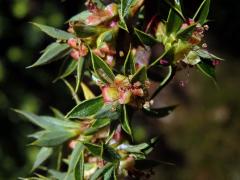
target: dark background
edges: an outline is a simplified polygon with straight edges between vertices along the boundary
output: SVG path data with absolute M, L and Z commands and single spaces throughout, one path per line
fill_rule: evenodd
M 213 83 L 196 70 L 185 70 L 163 91 L 155 102 L 155 106 L 160 106 L 176 104 L 182 105 L 171 115 L 161 120 L 147 119 L 141 114 L 136 114 L 134 122 L 136 125 L 135 136 L 138 141 L 144 140 L 151 134 L 157 134 L 161 135 L 161 140 L 151 157 L 176 164 L 171 166 L 163 164 L 156 168 L 154 179 L 191 179 L 202 180 L 215 179 L 240 180 L 240 148 L 239 144 L 240 130 L 240 82 L 239 60 L 240 24 L 239 16 L 240 2 L 232 0 L 216 0 L 211 3 L 210 24 L 210 29 L 206 37 L 209 49 L 226 60 L 217 69 L 219 89 L 215 87 Z M 39 52 L 52 40 L 32 26 L 27 22 L 36 22 L 62 28 L 67 28 L 62 26 L 67 19 L 79 12 L 83 5 L 81 0 L 67 0 L 63 2 L 59 0 L 0 0 L 0 131 L 0 179 L 7 180 L 17 179 L 18 176 L 27 176 L 35 157 L 38 148 L 26 146 L 31 141 L 26 135 L 33 132 L 36 128 L 26 121 L 17 116 L 10 108 L 16 108 L 40 114 L 50 114 L 50 105 L 66 112 L 75 104 L 62 82 L 52 83 L 58 72 L 58 63 L 35 69 L 24 69 L 38 58 Z M 201 1 L 184 0 L 185 12 L 190 15 L 194 11 Z M 180 81 L 184 81 L 184 87 L 180 86 Z

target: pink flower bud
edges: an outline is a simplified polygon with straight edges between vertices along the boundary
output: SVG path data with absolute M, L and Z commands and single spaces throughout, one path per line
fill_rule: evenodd
M 70 47 L 75 48 L 77 48 L 77 40 L 73 38 L 69 38 L 71 39 L 68 39 L 67 43 Z
M 115 21 L 111 21 L 110 25 L 108 25 L 112 28 L 116 26 L 117 24 L 117 22 Z
M 77 143 L 77 141 L 73 140 L 71 140 L 69 144 L 69 148 L 74 149 Z
M 80 54 L 79 51 L 78 51 L 74 49 L 73 49 L 70 54 L 70 55 L 74 60 L 78 60 L 80 58 Z
M 88 53 L 88 48 L 83 44 L 81 44 L 78 49 L 80 50 L 78 50 L 81 57 L 86 56 Z
M 181 26 L 181 29 L 186 29 L 189 25 L 187 23 L 183 23 Z

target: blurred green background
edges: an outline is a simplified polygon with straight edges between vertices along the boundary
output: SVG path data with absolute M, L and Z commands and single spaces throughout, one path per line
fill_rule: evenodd
M 217 0 L 212 2 L 210 18 L 212 20 L 207 37 L 209 49 L 227 60 L 217 68 L 217 73 L 219 89 L 208 79 L 203 76 L 196 70 L 185 70 L 161 93 L 155 102 L 155 106 L 160 106 L 176 104 L 181 104 L 174 113 L 163 119 L 149 119 L 141 114 L 135 114 L 135 137 L 141 141 L 152 135 L 160 134 L 161 140 L 151 157 L 162 161 L 171 162 L 176 165 L 161 165 L 155 169 L 155 174 L 151 179 L 182 180 L 226 180 L 240 180 L 240 117 L 240 73 L 239 69 L 240 65 L 239 57 L 240 27 L 239 14 L 240 2 L 232 0 Z M 49 106 L 53 106 L 66 113 L 74 104 L 68 91 L 61 82 L 53 84 L 52 81 L 58 72 L 58 64 L 51 65 L 34 69 L 25 69 L 25 67 L 33 63 L 39 56 L 39 52 L 52 40 L 32 26 L 27 22 L 36 22 L 61 28 L 65 28 L 64 23 L 68 18 L 79 12 L 84 2 L 80 0 L 67 0 L 63 1 L 57 0 L 0 0 L 0 122 L 0 179 L 7 180 L 12 180 L 28 175 L 37 152 L 37 148 L 26 146 L 31 141 L 26 135 L 33 132 L 36 128 L 12 112 L 11 108 L 16 108 L 40 114 L 50 114 Z M 184 0 L 185 8 L 189 13 L 199 4 L 199 0 L 194 1 Z M 184 87 L 180 86 L 181 81 L 185 83 Z

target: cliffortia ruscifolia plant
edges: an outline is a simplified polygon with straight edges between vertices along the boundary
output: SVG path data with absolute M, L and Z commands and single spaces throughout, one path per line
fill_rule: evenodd
M 86 9 L 68 20 L 69 28 L 65 31 L 36 23 L 32 23 L 48 35 L 55 39 L 42 53 L 41 57 L 28 68 L 40 66 L 65 58 L 64 69 L 62 73 L 56 80 L 63 80 L 71 92 L 76 104 L 66 115 L 53 108 L 54 116 L 40 116 L 27 112 L 15 110 L 42 129 L 29 136 L 35 139 L 31 145 L 41 147 L 31 171 L 40 168 L 47 172 L 41 175 L 36 172 L 34 177 L 24 179 L 52 179 L 65 180 L 102 179 L 106 180 L 113 179 L 121 179 L 125 177 L 138 179 L 150 177 L 152 167 L 158 164 L 158 161 L 147 160 L 147 155 L 153 150 L 158 138 L 154 137 L 145 143 L 135 144 L 132 134 L 131 115 L 136 111 L 141 111 L 151 116 L 159 118 L 169 114 L 175 107 L 152 108 L 154 98 L 171 80 L 175 75 L 176 71 L 189 67 L 196 68 L 215 81 L 214 67 L 221 59 L 208 52 L 206 43 L 202 39 L 208 29 L 207 20 L 210 4 L 210 0 L 203 0 L 193 17 L 189 18 L 185 17 L 182 11 L 180 0 L 166 0 L 162 2 L 168 4 L 170 9 L 167 19 L 163 20 L 157 17 L 162 13 L 157 11 L 155 16 L 149 18 L 150 22 L 145 22 L 145 6 L 148 0 L 114 0 L 105 2 L 98 0 L 86 0 Z M 53 154 L 56 159 L 56 169 L 43 168 L 42 164 Z M 149 90 L 153 81 L 149 75 L 153 70 L 158 73 L 158 77 L 154 78 L 154 82 L 158 79 L 159 85 L 151 94 Z M 100 93 L 96 94 L 91 89 L 94 84 L 98 86 Z M 69 80 L 71 76 L 76 77 L 76 84 Z M 66 156 L 62 156 L 62 151 L 70 153 Z M 83 95 L 84 99 L 79 99 L 79 94 Z

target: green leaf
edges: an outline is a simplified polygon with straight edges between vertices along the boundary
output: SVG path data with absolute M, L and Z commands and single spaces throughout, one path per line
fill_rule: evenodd
M 54 130 L 50 131 L 45 131 L 43 135 L 37 140 L 32 143 L 32 145 L 42 146 L 49 147 L 55 146 L 59 145 L 72 138 L 76 136 L 77 134 L 77 132 L 75 131 L 57 130 Z
M 105 144 L 103 146 L 103 150 L 102 157 L 105 161 L 112 162 L 116 162 L 121 158 L 119 154 L 111 147 Z
M 114 103 L 114 108 L 113 110 L 113 105 L 111 104 L 104 104 L 100 110 L 98 111 L 94 117 L 94 118 L 99 119 L 108 118 L 112 120 L 115 120 L 119 118 L 120 114 L 119 110 L 120 106 L 119 105 L 115 105 Z
M 126 105 L 123 105 L 123 110 L 121 120 L 121 125 L 123 129 L 127 134 L 131 136 L 132 139 L 133 135 L 132 137 L 132 131 L 129 123 L 129 119 L 127 113 Z
M 137 36 L 141 42 L 145 45 L 150 46 L 152 46 L 158 42 L 154 37 L 144 32 L 139 30 L 136 28 L 134 28 L 134 31 Z
M 79 89 L 80 85 L 81 84 L 84 72 L 84 67 L 86 59 L 82 57 L 81 56 L 78 60 L 77 65 L 77 71 L 76 82 L 75 93 L 77 93 Z
M 76 33 L 78 37 L 82 38 L 86 38 L 97 35 L 107 30 L 106 28 L 98 26 L 89 26 L 81 24 L 78 24 L 73 26 L 74 30 Z
M 224 59 L 221 58 L 216 56 L 216 55 L 211 54 L 211 53 L 204 49 L 202 49 L 198 47 L 196 47 L 196 50 L 194 50 L 197 54 L 199 56 L 204 59 L 212 59 L 210 60 L 214 59 L 223 61 Z
M 191 37 L 192 33 L 195 29 L 196 28 L 196 24 L 195 23 L 191 25 L 184 29 L 179 30 L 176 35 L 176 38 L 179 39 L 183 40 L 187 40 Z
M 82 151 L 77 165 L 75 169 L 75 180 L 84 180 L 84 152 Z
M 84 146 L 86 146 L 86 147 L 92 154 L 96 156 L 100 156 L 101 158 L 103 151 L 103 147 L 99 145 L 94 144 L 86 142 L 83 142 Z
M 123 18 L 127 16 L 131 7 L 135 1 L 136 0 L 121 0 L 121 5 L 120 6 L 121 12 L 120 10 L 121 14 L 121 15 Z
M 197 21 L 198 22 L 201 24 L 207 23 L 206 22 L 209 12 L 210 4 L 210 0 L 204 0 L 199 7 L 195 14 L 193 18 L 193 20 L 197 20 L 195 19 L 198 18 Z
M 95 114 L 102 108 L 103 104 L 104 104 L 103 100 L 104 99 L 100 96 L 93 99 L 86 100 L 82 102 L 76 106 L 68 113 L 66 117 L 71 118 L 85 119 L 90 117 L 91 116 Z
M 140 68 L 133 76 L 131 80 L 131 84 L 132 83 L 139 81 L 144 84 L 147 79 L 147 71 L 145 66 L 144 66 Z
M 28 137 L 36 139 L 39 139 L 45 132 L 43 129 L 42 131 L 38 131 L 32 134 L 28 135 Z
M 173 33 L 174 35 L 179 30 L 183 22 L 183 20 L 177 12 L 172 9 L 170 9 L 166 25 L 166 33 L 169 35 Z
M 112 43 L 114 41 L 116 33 L 116 30 L 115 29 L 111 29 L 111 30 L 106 31 L 100 34 L 97 39 L 96 44 L 97 42 L 97 48 L 100 48 L 105 42 L 110 43 Z
M 104 61 L 105 60 L 103 60 L 92 52 L 91 51 L 91 55 L 93 67 L 95 72 L 103 82 L 108 83 L 112 83 L 114 80 L 115 76 L 111 69 L 110 68 Z
M 90 180 L 97 180 L 102 176 L 113 166 L 112 163 L 107 163 L 103 168 L 99 168 L 90 178 Z
M 78 166 L 77 167 L 78 163 L 78 162 L 83 163 L 79 161 L 82 161 L 82 157 L 81 157 L 84 150 L 84 145 L 80 142 L 79 141 L 76 145 L 76 146 L 73 150 L 71 155 L 70 158 L 68 169 L 66 176 L 64 179 L 65 180 L 71 180 L 71 178 L 70 178 L 72 173 L 74 173 L 74 172 Z
M 86 10 L 84 11 L 83 11 L 70 18 L 68 21 L 69 22 L 77 21 L 84 22 L 87 18 L 89 16 L 92 14 L 90 11 Z
M 149 141 L 151 142 L 138 144 L 136 145 L 132 145 L 124 144 L 123 147 L 118 148 L 121 149 L 127 151 L 131 153 L 137 153 L 141 154 L 142 153 L 147 154 L 151 151 L 153 147 L 156 143 L 158 139 L 159 138 L 153 138 Z
M 122 29 L 128 32 L 129 32 L 128 29 L 127 25 L 124 19 L 123 18 L 122 19 L 120 15 L 120 21 L 118 22 L 118 26 Z
M 52 111 L 53 112 L 55 117 L 58 119 L 62 120 L 66 120 L 63 113 L 59 110 L 53 107 L 50 107 Z
M 33 65 L 26 67 L 29 68 L 35 67 L 47 64 L 57 60 L 67 55 L 70 51 L 70 47 L 66 44 L 61 44 L 57 42 L 53 43 L 52 43 L 41 56 Z
M 108 172 L 105 172 L 104 176 L 104 180 L 110 180 L 114 179 L 113 175 L 114 177 L 114 171 L 115 169 L 113 165 L 111 168 L 106 171 Z
M 176 106 L 171 106 L 160 108 L 155 108 L 149 109 L 145 108 L 144 107 L 143 112 L 150 116 L 155 117 L 161 118 L 167 116 L 171 113 L 172 113 L 172 111 L 178 106 L 174 105 Z
M 62 79 L 65 84 L 68 88 L 71 93 L 73 99 L 75 100 L 76 104 L 79 104 L 80 102 L 78 95 L 74 90 L 72 86 L 66 79 Z
M 135 73 L 136 72 L 134 59 L 131 53 L 131 47 L 130 45 L 128 53 L 124 62 L 124 75 L 130 75 Z
M 119 148 L 122 149 L 128 152 L 133 153 L 142 153 L 142 150 L 146 149 L 146 148 L 150 145 L 146 143 L 140 143 L 142 144 L 132 145 L 126 145 L 126 143 L 123 147 L 125 148 Z
M 65 70 L 63 72 L 59 77 L 57 77 L 55 81 L 60 80 L 58 79 L 63 79 L 69 76 L 70 75 L 76 70 L 77 66 L 77 61 L 75 60 L 71 60 L 71 61 L 67 66 Z
M 45 161 L 50 157 L 53 151 L 53 150 L 52 148 L 42 147 L 38 153 L 35 161 L 31 171 L 33 171 L 37 168 Z
M 170 5 L 170 6 L 175 12 L 179 14 L 180 17 L 184 20 L 185 19 L 182 13 L 181 5 L 180 0 L 165 0 L 166 3 Z
M 100 129 L 110 124 L 111 120 L 108 118 L 104 118 L 106 119 L 97 119 L 93 124 L 91 128 L 87 129 L 84 133 L 84 135 L 91 135 L 98 131 Z
M 53 117 L 47 116 L 38 116 L 32 113 L 28 112 L 21 111 L 19 110 L 14 110 L 18 113 L 22 115 L 26 118 L 32 123 L 44 129 L 48 130 L 52 130 L 69 129 L 77 129 L 79 128 L 79 124 L 74 122 L 68 121 L 59 120 L 59 119 Z
M 203 72 L 203 74 L 210 78 L 214 80 L 216 80 L 215 70 L 213 66 L 206 62 L 201 61 L 201 62 L 197 64 L 197 68 L 202 72 Z
M 157 88 L 152 95 L 150 99 L 152 99 L 166 86 L 171 80 L 174 76 L 175 74 L 175 69 L 174 72 L 172 66 L 168 66 L 168 72 L 164 79 L 162 81 L 158 86 Z
M 71 38 L 72 38 L 76 37 L 72 34 L 56 28 L 40 24 L 36 23 L 31 23 L 47 34 L 52 37 L 60 40 L 67 40 Z
M 51 169 L 47 171 L 49 172 L 48 173 L 53 177 L 58 180 L 64 180 L 64 178 L 66 175 L 66 173 L 58 171 Z

